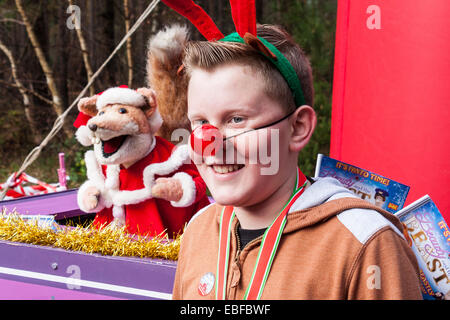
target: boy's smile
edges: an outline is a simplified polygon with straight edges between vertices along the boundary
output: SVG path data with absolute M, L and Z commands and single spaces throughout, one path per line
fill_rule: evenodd
M 199 155 L 191 155 L 216 202 L 226 205 L 240 206 L 244 207 L 254 205 L 271 196 L 282 187 L 296 166 L 295 153 L 293 161 L 286 161 L 293 155 L 289 151 L 289 121 L 282 121 L 268 128 L 252 131 L 250 130 L 269 124 L 286 115 L 286 111 L 280 104 L 265 93 L 264 84 L 260 76 L 254 73 L 251 68 L 238 65 L 226 65 L 217 68 L 210 72 L 199 69 L 193 70 L 188 88 L 188 115 L 193 130 L 202 125 L 209 124 L 218 128 L 224 138 L 244 132 L 246 133 L 225 140 L 221 148 L 210 156 L 199 159 Z M 272 173 L 263 173 L 271 170 L 267 168 L 273 168 Z

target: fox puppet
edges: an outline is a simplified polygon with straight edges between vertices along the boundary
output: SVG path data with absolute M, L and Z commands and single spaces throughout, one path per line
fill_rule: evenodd
M 149 43 L 148 60 L 148 80 L 150 88 L 131 89 L 125 86 L 110 88 L 99 94 L 81 99 L 78 104 L 79 115 L 74 125 L 78 128 L 76 132 L 76 139 L 84 146 L 93 145 L 93 150 L 86 151 L 85 158 L 88 179 L 79 187 L 77 199 L 80 210 L 96 214 L 93 225 L 98 228 L 108 225 L 116 227 L 125 227 L 129 233 L 154 236 L 166 233 L 170 238 L 182 232 L 185 225 L 194 214 L 209 203 L 206 193 L 206 186 L 195 166 L 191 163 L 187 145 L 175 146 L 159 134 L 165 118 L 169 118 L 173 130 L 176 125 L 175 114 L 179 119 L 180 126 L 185 127 L 186 119 L 185 82 L 184 75 L 177 72 L 181 64 L 181 56 L 187 37 L 187 31 L 184 27 L 160 31 Z M 173 92 L 180 92 L 180 99 L 176 101 Z M 166 125 L 163 129 L 166 134 L 171 127 Z

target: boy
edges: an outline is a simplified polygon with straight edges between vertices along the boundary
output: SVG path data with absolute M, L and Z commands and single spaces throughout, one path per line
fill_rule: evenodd
M 333 178 L 307 179 L 297 167 L 298 153 L 308 142 L 314 130 L 316 118 L 313 108 L 313 90 L 311 70 L 307 59 L 300 48 L 283 29 L 274 26 L 260 25 L 257 30 L 258 36 L 270 42 L 286 57 L 294 68 L 300 81 L 305 101 L 304 105 L 296 105 L 291 91 L 284 77 L 263 55 L 244 43 L 220 41 L 216 42 L 195 42 L 188 44 L 184 64 L 190 78 L 188 93 L 188 116 L 194 130 L 207 124 L 218 128 L 225 139 L 223 148 L 197 165 L 200 173 L 216 202 L 203 209 L 192 218 L 183 235 L 173 293 L 173 299 L 421 299 L 416 258 L 403 237 L 401 224 L 394 216 L 356 197 Z M 271 164 L 256 157 L 261 154 L 261 149 L 270 150 Z M 275 160 L 276 175 L 265 173 Z

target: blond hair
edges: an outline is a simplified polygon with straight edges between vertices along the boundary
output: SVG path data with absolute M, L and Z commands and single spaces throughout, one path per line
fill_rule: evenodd
M 262 78 L 265 83 L 266 94 L 270 97 L 278 101 L 290 111 L 296 108 L 293 95 L 286 81 L 281 74 L 267 58 L 247 44 L 232 42 L 222 42 L 192 41 L 187 44 L 183 63 L 189 76 L 196 67 L 205 70 L 212 71 L 219 66 L 229 64 L 236 64 L 248 66 L 258 74 Z M 287 59 L 293 67 L 299 78 L 306 104 L 313 106 L 313 99 L 314 93 L 312 72 L 309 60 L 300 47 L 285 30 L 278 26 L 270 25 L 257 25 L 257 35 L 265 39 L 275 46 Z

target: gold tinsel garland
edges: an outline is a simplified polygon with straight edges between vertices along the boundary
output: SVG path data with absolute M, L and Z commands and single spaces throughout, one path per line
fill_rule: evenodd
M 174 240 L 170 240 L 166 237 L 161 236 L 155 237 L 147 237 L 131 235 L 125 231 L 125 227 L 121 228 L 114 228 L 106 227 L 99 230 L 90 225 L 86 226 L 79 225 L 72 227 L 58 225 L 55 229 L 39 226 L 37 221 L 24 221 L 16 211 L 7 215 L 4 209 L 0 216 L 0 240 L 60 248 L 72 251 L 81 251 L 87 253 L 94 253 L 104 255 L 149 258 L 159 258 L 171 260 L 177 260 L 180 245 L 181 235 L 177 236 Z

